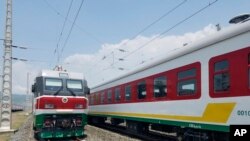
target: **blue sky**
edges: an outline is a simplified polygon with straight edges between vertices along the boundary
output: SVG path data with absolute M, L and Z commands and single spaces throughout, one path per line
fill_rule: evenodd
M 62 55 L 61 63 L 66 63 L 65 67 L 70 70 L 83 72 L 87 75 L 94 68 L 104 70 L 109 67 L 102 64 L 112 64 L 112 60 L 107 59 L 100 61 L 103 56 L 107 56 L 113 51 L 112 48 L 123 48 L 131 51 L 137 47 L 129 49 L 125 47 L 119 46 L 124 40 L 130 39 L 140 31 L 145 27 L 157 19 L 162 15 L 183 1 L 184 0 L 85 0 L 71 35 Z M 38 70 L 42 68 L 51 69 L 56 63 L 57 56 L 53 53 L 62 30 L 63 23 L 67 13 L 71 0 L 13 0 L 13 45 L 26 46 L 32 49 L 25 50 L 13 49 L 13 57 L 22 58 L 29 60 L 26 64 L 22 64 L 18 61 L 13 63 L 20 63 L 16 66 L 29 65 L 22 68 L 30 69 L 34 68 Z M 163 36 L 180 36 L 186 33 L 193 33 L 203 29 L 210 24 L 214 25 L 219 23 L 222 27 L 227 26 L 230 18 L 243 13 L 249 13 L 250 2 L 247 0 L 218 0 L 216 3 L 172 30 Z M 140 34 L 141 37 L 150 38 L 159 34 L 208 4 L 215 0 L 187 0 L 184 4 L 144 32 Z M 60 50 L 63 45 L 77 11 L 82 0 L 74 0 L 72 7 L 60 44 Z M 84 66 L 84 70 L 80 67 L 74 66 L 74 64 L 67 62 L 75 55 L 92 60 L 91 64 Z M 0 38 L 4 38 L 5 10 L 5 0 L 0 0 Z M 82 59 L 77 60 L 73 59 L 74 63 L 78 62 L 83 65 L 86 60 Z M 24 79 L 14 74 L 17 78 Z M 141 55 L 146 57 L 146 53 Z M 116 57 L 120 55 L 117 52 Z M 2 54 L 3 48 L 0 52 Z M 93 85 L 97 83 L 93 82 Z

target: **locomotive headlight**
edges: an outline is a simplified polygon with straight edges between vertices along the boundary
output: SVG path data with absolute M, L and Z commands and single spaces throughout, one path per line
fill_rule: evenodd
M 54 109 L 55 108 L 54 104 L 45 104 L 45 109 Z
M 83 109 L 84 108 L 83 104 L 75 104 L 75 109 Z

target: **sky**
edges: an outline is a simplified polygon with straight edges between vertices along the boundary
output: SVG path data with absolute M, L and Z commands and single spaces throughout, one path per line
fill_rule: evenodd
M 65 70 L 84 73 L 85 77 L 90 87 L 92 87 L 153 62 L 166 56 L 172 52 L 179 49 L 186 43 L 191 44 L 217 33 L 215 25 L 219 23 L 223 30 L 229 26 L 228 21 L 233 17 L 243 13 L 249 13 L 250 2 L 246 0 L 160 0 L 67 0 L 12 0 L 13 4 L 13 45 L 26 47 L 29 49 L 23 50 L 14 48 L 12 57 L 29 60 L 25 62 L 13 60 L 13 69 L 12 88 L 13 93 L 26 93 L 27 89 L 27 75 L 29 72 L 29 80 L 31 85 L 34 78 L 41 69 L 53 69 L 55 65 L 62 65 Z M 4 38 L 6 6 L 6 0 L 0 0 L 0 39 Z M 0 42 L 0 54 L 3 55 L 3 46 Z M 0 59 L 0 73 L 2 73 L 2 59 Z M 71 5 L 70 13 L 67 11 Z M 200 10 L 199 14 L 193 14 Z

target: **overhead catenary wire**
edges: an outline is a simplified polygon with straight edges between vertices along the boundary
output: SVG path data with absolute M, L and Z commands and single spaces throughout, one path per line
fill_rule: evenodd
M 141 49 L 145 47 L 149 44 L 151 43 L 162 36 L 163 35 L 167 33 L 181 24 L 193 17 L 206 9 L 218 1 L 219 0 L 216 0 L 212 2 L 198 10 L 182 20 L 175 24 L 169 28 L 165 30 L 156 36 L 154 37 L 150 40 L 133 51 L 128 53 L 126 56 L 122 57 L 124 59 L 128 57 L 136 52 Z
M 77 22 L 74 23 L 75 27 L 76 27 L 86 35 L 94 41 L 99 44 L 103 44 L 103 41 L 102 41 L 95 35 L 91 33 L 79 25 L 78 26 Z M 61 14 L 61 12 L 59 11 L 46 0 L 44 0 L 45 4 L 55 13 L 62 18 L 67 20 L 68 22 L 73 23 L 73 21 L 68 18 L 67 18 Z
M 134 39 L 142 33 L 144 32 L 160 21 L 167 16 L 173 12 L 185 3 L 187 2 L 187 0 L 183 0 L 183 1 L 176 5 L 174 7 L 163 14 L 155 20 L 143 28 L 138 32 L 131 37 L 130 40 L 128 40 L 121 44 L 119 48 L 120 48 L 125 45 L 131 40 Z M 101 61 L 105 59 L 102 59 L 98 61 L 89 69 L 91 70 L 95 66 Z M 114 53 L 114 49 L 112 52 L 107 55 L 104 56 L 108 56 L 112 54 L 113 51 Z
M 133 39 L 140 35 L 140 34 L 144 32 L 157 23 L 167 16 L 173 12 L 178 8 L 183 5 L 183 4 L 187 2 L 187 0 L 183 0 L 182 2 L 178 4 L 174 7 L 162 15 L 154 21 L 146 26 L 141 30 L 138 32 L 133 36 L 131 36 L 133 37 L 129 39 Z M 128 41 L 123 44 L 123 45 L 127 43 L 129 41 L 127 40 Z
M 80 30 L 81 31 L 85 33 L 83 34 L 85 34 L 92 38 L 95 42 L 99 43 L 103 43 L 104 42 L 99 39 L 94 35 L 85 29 L 80 26 L 76 23 L 75 22 L 75 26 L 79 28 Z M 65 19 L 65 16 L 62 15 L 61 12 L 60 12 L 54 7 L 46 0 L 43 1 L 48 5 L 48 7 L 52 9 L 52 11 L 56 13 L 56 14 L 64 19 Z M 73 21 L 67 18 L 67 21 L 71 23 L 73 23 Z
M 200 13 L 217 2 L 219 0 L 213 0 L 215 1 L 211 2 L 207 5 L 201 8 L 187 17 L 178 22 L 169 28 L 165 30 L 150 40 L 133 51 L 128 53 L 126 56 L 120 58 L 123 59 L 124 59 L 130 56 L 139 50 L 145 47 L 149 44 L 156 40 L 157 39 L 163 37 L 161 36 L 167 33 L 177 27 L 181 24 L 188 20 L 196 15 Z M 101 72 L 103 72 L 103 70 L 97 73 L 96 74 L 100 75 Z M 112 64 L 113 65 L 119 62 L 117 61 Z M 174 48 L 173 52 L 175 50 Z
M 70 30 L 66 39 L 64 43 L 62 49 L 61 47 L 61 51 L 60 55 L 61 57 L 66 46 L 71 34 L 74 27 L 75 23 L 77 19 L 81 9 L 84 2 L 84 0 L 82 0 L 76 15 L 72 24 Z
M 59 44 L 61 40 L 63 34 L 67 19 L 68 19 L 69 13 L 70 13 L 73 2 L 73 0 L 71 0 L 67 13 L 66 17 L 65 17 L 61 32 L 60 33 L 56 46 L 56 47 L 54 51 L 54 55 L 57 51 L 58 55 L 59 58 L 59 51 L 58 53 Z

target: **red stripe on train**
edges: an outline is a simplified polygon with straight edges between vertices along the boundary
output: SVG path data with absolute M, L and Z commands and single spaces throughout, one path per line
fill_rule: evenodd
M 72 97 L 57 97 L 59 96 L 51 97 L 44 97 L 43 95 L 43 97 L 36 99 L 36 101 L 35 105 L 36 109 L 86 109 L 87 107 L 87 99 L 83 98 L 76 97 L 78 98 Z

